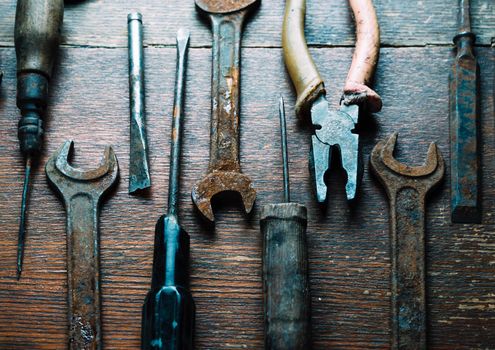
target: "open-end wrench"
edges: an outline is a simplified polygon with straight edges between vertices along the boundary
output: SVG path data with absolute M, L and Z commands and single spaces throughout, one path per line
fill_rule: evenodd
M 371 155 L 371 168 L 383 185 L 389 199 L 390 213 L 392 274 L 391 280 L 392 294 L 392 349 L 402 349 L 406 350 L 421 349 L 426 349 L 426 315 L 425 292 L 425 199 L 428 192 L 439 183 L 444 174 L 444 161 L 435 143 L 430 143 L 425 164 L 421 166 L 412 167 L 399 162 L 393 157 L 393 153 L 397 138 L 396 132 L 388 140 L 379 142 L 374 148 Z
M 239 157 L 239 128 L 240 124 L 239 111 L 239 96 L 241 35 L 244 20 L 249 11 L 259 4 L 262 0 L 195 0 L 197 7 L 207 14 L 211 22 L 213 35 L 212 54 L 213 59 L 212 74 L 212 103 L 210 141 L 210 160 L 207 174 L 194 187 L 192 191 L 192 199 L 199 210 L 206 219 L 214 222 L 214 216 L 211 204 L 212 197 L 224 191 L 232 191 L 240 194 L 246 213 L 250 212 L 255 201 L 256 193 L 249 177 L 241 173 Z
M 69 154 L 73 148 L 73 141 L 67 141 L 51 156 L 46 165 L 46 172 L 48 179 L 62 199 L 66 208 L 67 218 L 68 291 L 69 349 L 97 350 L 101 348 L 100 286 L 98 217 L 102 196 L 115 184 L 118 177 L 118 164 L 117 159 L 111 147 L 106 147 L 100 166 L 93 170 L 85 171 L 74 168 L 68 163 Z

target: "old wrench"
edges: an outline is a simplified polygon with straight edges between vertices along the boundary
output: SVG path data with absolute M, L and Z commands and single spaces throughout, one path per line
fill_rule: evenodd
M 213 58 L 212 77 L 212 104 L 210 142 L 210 160 L 207 174 L 194 187 L 192 191 L 192 199 L 203 216 L 210 221 L 214 221 L 214 216 L 210 200 L 216 195 L 226 191 L 232 191 L 240 194 L 247 214 L 251 211 L 255 200 L 256 194 L 249 177 L 241 173 L 239 157 L 239 128 L 240 124 L 239 111 L 240 56 L 242 27 L 246 15 L 262 0 L 242 0 L 238 1 L 226 0 L 217 1 L 211 0 L 196 0 L 196 6 L 207 14 L 211 22 L 213 35 L 212 54 Z
M 66 141 L 47 162 L 45 169 L 48 179 L 63 200 L 66 209 L 67 220 L 68 291 L 69 315 L 69 349 L 85 349 L 92 350 L 101 349 L 100 284 L 99 259 L 99 241 L 98 222 L 99 212 L 102 196 L 115 184 L 118 177 L 118 164 L 117 159 L 111 147 L 106 147 L 104 155 L 98 168 L 87 171 L 74 168 L 68 163 L 69 154 L 73 148 L 73 141 Z
M 444 174 L 444 161 L 435 143 L 430 143 L 425 164 L 421 166 L 411 167 L 397 161 L 393 156 L 398 133 L 393 133 L 388 140 L 379 142 L 374 148 L 371 154 L 371 168 L 383 185 L 389 199 L 390 212 L 392 276 L 391 280 L 392 290 L 392 349 L 426 349 L 426 320 L 425 287 L 425 198 L 430 190 L 439 183 Z

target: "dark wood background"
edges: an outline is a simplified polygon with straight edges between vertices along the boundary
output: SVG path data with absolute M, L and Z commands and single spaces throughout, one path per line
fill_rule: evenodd
M 292 194 L 294 201 L 306 204 L 310 213 L 308 230 L 312 305 L 312 336 L 314 349 L 388 349 L 390 336 L 390 274 L 388 208 L 384 193 L 369 173 L 368 156 L 374 144 L 394 131 L 400 132 L 398 159 L 416 165 L 423 161 L 429 142 L 436 141 L 448 161 L 448 76 L 453 58 L 451 40 L 456 31 L 456 0 L 375 0 L 382 34 L 382 48 L 374 86 L 385 102 L 382 111 L 363 120 L 361 138 L 365 169 L 358 205 L 350 208 L 345 201 L 344 178 L 338 169 L 330 174 L 331 194 L 328 208 L 320 209 L 315 202 L 307 168 L 310 134 L 308 123 L 298 122 L 293 112 L 295 93 L 283 64 L 280 37 L 284 0 L 265 0 L 245 28 L 242 57 L 242 116 L 241 159 L 243 171 L 253 178 L 258 194 L 254 215 L 246 218 L 237 202 L 216 205 L 217 226 L 212 231 L 200 221 L 190 199 L 190 188 L 206 171 L 208 161 L 210 98 L 211 38 L 209 26 L 199 18 L 192 0 L 88 1 L 66 6 L 61 49 L 51 91 L 51 99 L 46 124 L 46 142 L 41 164 L 66 139 L 76 140 L 75 164 L 86 167 L 95 165 L 106 144 L 113 144 L 120 162 L 121 180 L 116 192 L 104 205 L 101 215 L 101 253 L 104 344 L 107 349 L 138 349 L 140 342 L 141 306 L 150 283 L 154 224 L 166 208 L 170 134 L 175 64 L 175 34 L 180 25 L 192 30 L 187 83 L 181 201 L 181 221 L 191 235 L 192 291 L 197 306 L 196 349 L 261 349 L 263 345 L 263 316 L 261 270 L 261 239 L 258 220 L 261 205 L 282 200 L 277 104 L 278 95 L 283 94 L 287 105 Z M 16 245 L 23 171 L 16 131 L 19 114 L 15 105 L 14 0 L 0 0 L 0 65 L 5 73 L 0 95 L 0 349 L 64 349 L 67 343 L 67 334 L 65 208 L 49 188 L 41 165 L 34 177 L 28 222 L 28 232 L 23 278 L 18 282 L 15 277 Z M 473 28 L 478 38 L 476 51 L 481 68 L 481 105 L 483 148 L 483 223 L 479 225 L 451 225 L 449 218 L 449 167 L 442 187 L 431 196 L 427 210 L 428 343 L 432 349 L 495 349 L 495 251 L 494 70 L 495 3 L 491 0 L 472 0 Z M 126 14 L 135 8 L 144 14 L 145 34 L 147 121 L 153 186 L 149 197 L 130 196 L 127 192 L 128 176 L 129 131 Z M 331 104 L 336 106 L 354 47 L 354 28 L 346 0 L 308 0 L 306 33 L 314 58 L 327 84 Z

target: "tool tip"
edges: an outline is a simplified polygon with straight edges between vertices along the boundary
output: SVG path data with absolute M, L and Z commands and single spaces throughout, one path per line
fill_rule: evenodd
M 128 22 L 134 21 L 132 20 L 137 20 L 141 22 L 142 22 L 142 14 L 138 12 L 132 12 L 127 15 Z
M 189 30 L 185 28 L 179 28 L 179 29 L 177 32 L 177 40 L 178 42 L 187 41 L 189 40 L 190 34 Z

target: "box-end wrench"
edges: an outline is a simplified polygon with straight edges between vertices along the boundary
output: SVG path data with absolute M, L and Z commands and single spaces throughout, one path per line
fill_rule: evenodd
M 69 154 L 73 149 L 73 141 L 66 141 L 47 162 L 45 170 L 49 181 L 63 200 L 67 215 L 68 296 L 69 344 L 68 349 L 83 349 L 94 350 L 101 349 L 100 284 L 99 259 L 99 242 L 98 221 L 100 205 L 104 194 L 115 184 L 118 177 L 118 164 L 117 159 L 111 147 L 107 147 L 99 166 L 95 169 L 86 171 L 74 168 L 68 163 Z
M 371 155 L 371 168 L 383 185 L 389 199 L 390 213 L 392 275 L 391 281 L 392 293 L 392 349 L 402 349 L 406 350 L 419 349 L 426 349 L 426 320 L 425 285 L 425 199 L 429 191 L 439 183 L 444 174 L 444 161 L 435 143 L 430 143 L 425 164 L 421 166 L 412 167 L 399 162 L 393 157 L 393 153 L 397 138 L 396 132 L 388 140 L 379 142 L 374 148 Z
M 212 104 L 210 142 L 210 160 L 207 174 L 194 187 L 192 191 L 192 199 L 203 216 L 210 221 L 214 221 L 214 216 L 210 200 L 217 194 L 227 191 L 232 191 L 240 194 L 247 214 L 251 211 L 255 200 L 256 194 L 249 177 L 241 173 L 239 157 L 239 128 L 240 124 L 239 109 L 240 56 L 242 27 L 246 15 L 262 0 L 242 0 L 238 1 L 226 0 L 195 0 L 197 7 L 207 14 L 211 22 L 213 35 L 212 54 L 213 59 L 212 74 Z

